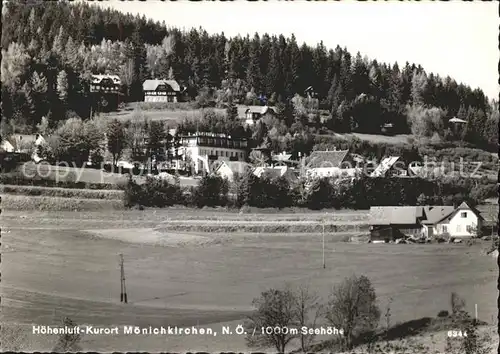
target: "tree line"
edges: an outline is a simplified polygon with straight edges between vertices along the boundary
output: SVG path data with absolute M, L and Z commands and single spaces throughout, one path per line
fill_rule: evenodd
M 320 178 L 309 180 L 300 180 L 294 184 L 284 177 L 270 178 L 266 176 L 258 177 L 250 171 L 236 178 L 234 183 L 217 175 L 208 175 L 202 178 L 196 187 L 181 187 L 179 180 L 148 177 L 145 183 L 139 184 L 131 179 L 125 188 L 126 206 L 162 207 L 176 205 L 184 205 L 198 207 L 214 207 L 219 206 L 240 208 L 246 206 L 262 208 L 276 208 L 299 207 L 316 210 L 325 209 L 369 209 L 371 205 L 390 206 L 419 205 L 458 205 L 464 201 L 473 206 L 478 205 L 486 199 L 497 195 L 497 187 L 495 183 L 486 181 L 479 182 L 470 178 L 454 178 L 434 180 L 419 178 L 371 178 L 367 177 L 353 180 L 349 178 Z
M 490 102 L 481 89 L 473 89 L 450 78 L 428 73 L 419 65 L 407 63 L 403 65 L 383 63 L 350 53 L 344 48 L 327 49 L 321 41 L 315 46 L 297 43 L 294 36 L 259 34 L 227 38 L 223 33 L 211 35 L 201 28 L 185 31 L 140 17 L 81 3 L 51 2 L 42 4 L 26 1 L 10 1 L 3 7 L 2 55 L 2 123 L 6 129 L 9 121 L 15 121 L 17 126 L 34 127 L 44 115 L 51 121 L 64 120 L 69 109 L 86 119 L 96 98 L 87 94 L 90 73 L 113 73 L 121 76 L 129 101 L 142 100 L 142 82 L 148 78 L 171 78 L 188 87 L 189 95 L 202 101 L 220 100 L 238 103 L 255 103 L 282 104 L 283 111 L 291 111 L 288 106 L 296 94 L 310 96 L 312 103 L 305 115 L 284 113 L 284 121 L 289 128 L 296 121 L 308 128 L 322 128 L 326 131 L 379 133 L 382 125 L 391 123 L 395 132 L 411 132 L 419 137 L 437 140 L 465 140 L 483 148 L 497 149 L 498 102 Z M 447 123 L 452 116 L 467 120 L 467 126 L 457 129 Z

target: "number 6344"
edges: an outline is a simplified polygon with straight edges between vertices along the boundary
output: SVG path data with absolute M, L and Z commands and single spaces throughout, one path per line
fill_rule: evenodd
M 467 333 L 466 331 L 454 330 L 449 330 L 447 333 L 449 338 L 450 337 L 454 337 L 452 338 L 461 337 L 467 337 Z

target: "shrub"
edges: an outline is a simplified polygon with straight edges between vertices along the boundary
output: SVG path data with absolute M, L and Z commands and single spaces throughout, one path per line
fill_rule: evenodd
M 162 179 L 151 177 L 147 177 L 145 183 L 139 185 L 130 178 L 124 189 L 125 190 L 124 197 L 124 202 L 125 206 L 130 207 L 135 205 L 139 205 L 153 207 L 164 207 L 182 203 L 184 199 L 182 193 L 182 191 L 179 185 Z
M 446 310 L 441 310 L 437 315 L 438 318 L 444 318 L 449 316 L 449 312 Z
M 228 201 L 228 196 L 229 184 L 227 180 L 219 176 L 211 176 L 209 175 L 202 178 L 198 185 L 194 190 L 192 203 L 198 207 L 209 206 L 211 207 L 216 206 L 225 206 Z

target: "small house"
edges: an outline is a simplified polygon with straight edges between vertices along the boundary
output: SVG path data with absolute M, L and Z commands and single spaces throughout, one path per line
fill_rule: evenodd
M 274 179 L 282 177 L 286 179 L 289 183 L 293 183 L 297 181 L 298 177 L 295 170 L 287 167 L 288 166 L 275 166 L 271 167 L 256 167 L 253 171 L 254 175 L 260 178 L 265 178 Z
M 244 113 L 245 117 L 245 123 L 248 125 L 253 125 L 261 118 L 265 115 L 267 114 L 276 115 L 276 111 L 274 107 L 266 106 L 250 106 L 245 109 Z
M 213 173 L 218 175 L 232 182 L 239 176 L 241 176 L 248 172 L 252 170 L 252 166 L 246 162 L 240 161 L 223 161 L 214 169 Z
M 330 151 L 313 151 L 307 159 L 306 157 L 305 164 L 306 174 L 311 177 L 320 177 L 318 178 L 327 177 L 354 177 L 360 173 L 359 169 L 355 167 L 355 163 L 350 155 L 348 150 L 334 150 Z
M 144 102 L 180 102 L 184 101 L 184 98 L 186 89 L 180 86 L 176 80 L 162 80 L 157 79 L 153 80 L 146 80 L 143 84 L 144 98 Z
M 90 88 L 90 92 L 112 93 L 116 93 L 120 92 L 122 83 L 120 77 L 116 75 L 109 75 L 93 74 L 91 79 Z
M 464 202 L 452 210 L 448 209 L 442 213 L 441 217 L 434 219 L 432 224 L 427 224 L 426 229 L 428 235 L 431 236 L 434 234 L 439 235 L 448 235 L 451 237 L 477 237 L 483 226 L 484 219 L 478 210 L 470 206 L 465 202 Z

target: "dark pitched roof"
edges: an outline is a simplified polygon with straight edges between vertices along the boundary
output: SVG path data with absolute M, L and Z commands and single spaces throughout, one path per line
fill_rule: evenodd
M 375 225 L 399 225 L 416 224 L 423 214 L 423 207 L 407 206 L 399 206 L 397 207 L 385 206 L 370 207 L 370 224 Z
M 455 209 L 453 206 L 425 206 L 424 208 L 425 220 L 421 221 L 425 224 L 435 224 L 449 216 L 451 214 L 452 214 Z
M 182 91 L 181 90 L 180 86 L 176 80 L 160 80 L 156 79 L 154 80 L 146 80 L 143 84 L 143 90 L 146 91 L 155 91 L 158 87 L 160 85 L 167 85 L 171 87 L 173 91 L 178 92 Z
M 307 160 L 307 168 L 321 168 L 340 167 L 341 164 L 345 159 L 349 151 L 347 150 L 340 150 L 336 151 L 313 151 Z
M 455 209 L 448 215 L 439 220 L 438 222 L 440 222 L 445 219 L 447 218 L 451 218 L 450 219 L 454 216 L 459 212 L 463 210 L 469 210 L 473 212 L 479 219 L 484 220 L 484 219 L 481 214 L 476 208 L 469 206 L 466 202 L 462 202 L 462 204 Z

